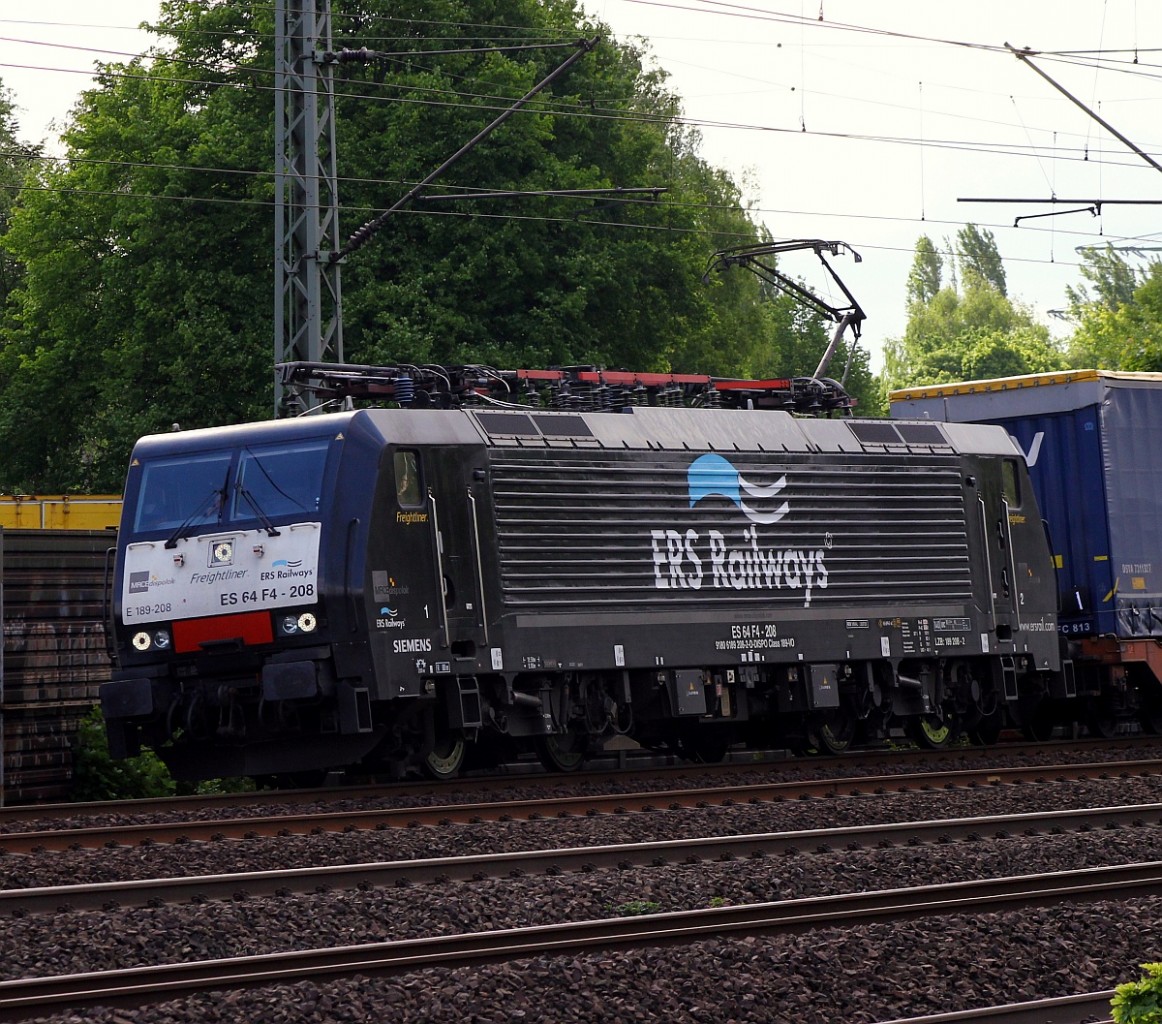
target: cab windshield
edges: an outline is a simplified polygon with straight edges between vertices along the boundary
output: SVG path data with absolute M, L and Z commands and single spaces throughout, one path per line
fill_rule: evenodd
M 149 461 L 145 464 L 138 497 L 134 527 L 135 532 L 175 530 L 184 524 L 192 528 L 220 522 L 232 458 L 231 453 L 198 454 Z
M 266 517 L 273 519 L 286 516 L 306 516 L 312 518 L 318 514 L 328 441 L 322 439 L 287 445 L 247 448 L 241 453 L 233 495 L 232 519 L 236 521 Z
M 175 540 L 206 527 L 239 527 L 257 522 L 265 526 L 274 520 L 314 519 L 318 517 L 329 439 L 309 438 L 287 443 L 247 446 L 239 450 L 182 454 L 144 460 L 134 519 L 134 532 L 143 533 L 169 531 Z

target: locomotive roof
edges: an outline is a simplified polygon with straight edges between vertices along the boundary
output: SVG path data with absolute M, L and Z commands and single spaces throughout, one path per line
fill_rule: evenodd
M 668 451 L 730 451 L 823 453 L 1016 454 L 1016 450 L 1004 430 L 986 425 L 896 419 L 802 418 L 776 411 L 637 407 L 621 412 L 575 412 L 517 408 L 480 407 L 454 410 L 370 409 L 152 435 L 139 440 L 136 454 L 153 456 L 177 455 L 184 451 L 268 443 L 302 437 L 336 436 L 358 437 L 371 444 L 483 444 L 495 448 L 518 448 Z

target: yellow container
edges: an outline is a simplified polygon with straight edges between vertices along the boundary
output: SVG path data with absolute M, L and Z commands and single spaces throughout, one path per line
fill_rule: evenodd
M 0 495 L 0 526 L 5 529 L 100 530 L 116 527 L 119 523 L 122 501 L 119 495 Z

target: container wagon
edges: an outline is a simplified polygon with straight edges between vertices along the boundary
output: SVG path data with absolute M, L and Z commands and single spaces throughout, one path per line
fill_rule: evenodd
M 1024 455 L 1052 551 L 1061 631 L 1074 672 L 1058 681 L 1034 729 L 1042 732 L 1078 713 L 1070 699 L 1083 698 L 1082 720 L 1095 732 L 1107 733 L 1138 719 L 1157 732 L 1162 724 L 1162 470 L 1162 374 L 1082 370 L 897 390 L 890 395 L 892 417 L 956 423 L 992 423 L 1004 427 Z

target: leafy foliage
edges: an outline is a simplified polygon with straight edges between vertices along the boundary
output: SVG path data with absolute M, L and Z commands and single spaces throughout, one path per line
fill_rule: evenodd
M 974 224 L 967 224 L 957 233 L 958 253 L 962 275 L 966 288 L 988 284 L 1003 296 L 1007 295 L 1006 277 L 1002 261 L 992 233 L 989 229 L 978 229 Z
M 1084 308 L 1096 303 L 1112 312 L 1132 301 L 1135 288 L 1143 281 L 1143 275 L 1130 264 L 1123 255 L 1108 244 L 1104 249 L 1088 248 L 1081 251 L 1082 264 L 1081 274 L 1094 288 L 1096 293 L 1092 298 L 1085 284 L 1066 289 L 1071 311 L 1075 316 L 1083 314 Z
M 645 900 L 633 900 L 611 909 L 618 915 L 625 917 L 647 915 L 660 912 L 661 906 L 658 902 Z
M 41 152 L 41 146 L 22 145 L 17 138 L 18 124 L 14 101 L 8 92 L 0 87 L 0 237 L 7 231 L 21 187 L 36 164 Z M 22 269 L 17 261 L 0 249 L 0 307 L 22 278 Z
M 242 0 L 166 0 L 154 29 L 163 41 L 149 59 L 105 66 L 96 87 L 84 94 L 64 135 L 68 160 L 39 171 L 2 241 L 25 273 L 12 292 L 0 343 L 0 487 L 27 490 L 115 490 L 132 442 L 143 433 L 237 422 L 270 414 L 273 352 L 273 11 Z M 793 362 L 801 338 L 817 330 L 768 302 L 746 274 L 706 287 L 700 278 L 712 251 L 758 240 L 735 182 L 700 159 L 698 135 L 676 120 L 680 104 L 638 48 L 604 42 L 448 171 L 429 191 L 436 198 L 486 190 L 524 193 L 519 197 L 413 203 L 386 222 L 343 266 L 344 358 L 356 362 L 482 362 L 508 366 L 580 363 L 743 376 L 772 369 L 783 375 L 810 372 L 819 358 Z M 333 0 L 336 46 L 374 46 L 391 54 L 369 64 L 344 63 L 336 70 L 336 134 L 342 228 L 348 233 L 388 207 L 563 61 L 569 50 L 546 45 L 606 33 L 571 0 L 430 0 L 421 19 L 405 0 Z M 647 187 L 658 196 L 564 197 L 548 191 Z
M 176 786 L 167 769 L 152 751 L 145 750 L 135 758 L 115 761 L 110 758 L 104 725 L 99 709 L 95 707 L 79 724 L 76 748 L 74 752 L 74 781 L 71 798 L 78 802 L 118 799 L 148 798 L 174 795 Z
M 1105 253 L 1088 253 L 1083 273 L 1094 286 L 1098 297 L 1090 298 L 1084 286 L 1071 293 L 1071 312 L 1078 326 L 1067 347 L 1072 365 L 1132 371 L 1162 371 L 1162 262 L 1153 259 L 1142 271 L 1131 267 L 1121 255 L 1111 250 Z
M 903 339 L 889 339 L 885 345 L 883 379 L 886 389 L 978 379 L 987 379 L 1062 369 L 1065 359 L 1045 326 L 1036 322 L 1029 310 L 1005 296 L 1003 267 L 990 231 L 979 232 L 970 224 L 959 233 L 963 292 L 949 285 L 931 293 L 931 286 L 939 280 L 939 258 L 929 239 L 920 239 L 909 284 L 909 318 Z
M 907 283 L 907 295 L 909 306 L 927 304 L 941 291 L 944 261 L 931 239 L 922 235 L 916 242 L 916 253 Z
M 1162 963 L 1146 963 L 1141 965 L 1145 975 L 1142 980 L 1122 984 L 1117 987 L 1111 1004 L 1113 1020 L 1118 1024 L 1162 1024 Z

